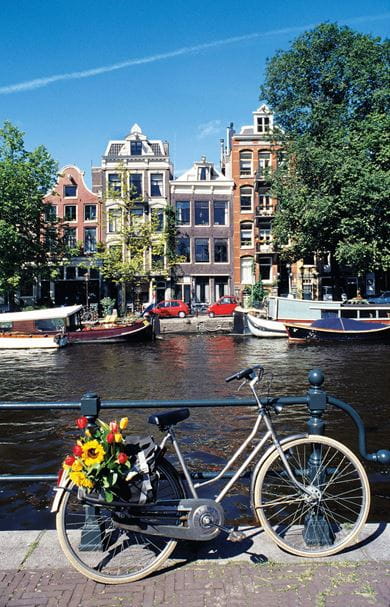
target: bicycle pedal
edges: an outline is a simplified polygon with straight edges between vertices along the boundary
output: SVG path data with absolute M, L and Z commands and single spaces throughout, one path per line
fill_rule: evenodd
M 233 531 L 230 531 L 227 537 L 227 541 L 234 542 L 234 543 L 241 542 L 246 539 L 246 537 L 244 533 L 236 530 L 231 530 Z

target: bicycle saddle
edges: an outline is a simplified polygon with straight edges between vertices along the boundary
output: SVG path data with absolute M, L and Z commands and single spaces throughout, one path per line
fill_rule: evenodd
M 160 429 L 164 430 L 171 426 L 176 424 L 181 421 L 188 418 L 190 414 L 189 408 L 183 408 L 172 411 L 164 412 L 155 414 L 150 416 L 148 420 L 148 423 L 156 425 L 160 427 Z

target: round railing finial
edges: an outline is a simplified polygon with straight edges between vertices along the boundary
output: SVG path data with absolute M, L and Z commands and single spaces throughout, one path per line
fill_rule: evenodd
M 323 373 L 321 369 L 313 369 L 309 372 L 308 376 L 308 380 L 312 387 L 319 388 L 323 383 L 325 378 Z

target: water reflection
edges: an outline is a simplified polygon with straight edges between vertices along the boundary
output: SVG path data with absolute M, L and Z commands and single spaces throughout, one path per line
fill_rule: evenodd
M 326 375 L 325 390 L 355 406 L 368 427 L 368 451 L 390 446 L 389 366 L 390 350 L 388 345 L 351 344 L 292 346 L 283 340 L 269 340 L 223 335 L 196 335 L 192 336 L 168 336 L 152 344 L 77 345 L 54 352 L 0 352 L 1 385 L 0 401 L 49 401 L 78 400 L 85 391 L 94 390 L 104 399 L 172 399 L 221 398 L 236 394 L 237 384 L 226 384 L 224 379 L 234 371 L 255 364 L 263 364 L 269 373 L 264 388 L 274 395 L 304 394 L 308 388 L 307 375 L 311 368 L 320 367 Z M 57 470 L 59 461 L 77 434 L 74 428 L 74 412 L 17 412 L 0 412 L 0 451 L 1 473 L 52 473 Z M 218 464 L 246 435 L 253 422 L 254 412 L 249 408 L 192 409 L 190 419 L 181 424 L 180 434 L 185 450 L 192 461 L 209 469 Z M 50 519 L 47 511 L 49 488 L 38 484 L 28 487 L 14 484 L 0 487 L 0 506 L 4 525 L 6 517 L 16 515 L 27 526 L 40 523 L 48 526 Z M 328 434 L 345 442 L 356 452 L 357 442 L 355 427 L 346 415 L 338 411 L 329 411 L 326 417 Z M 374 516 L 383 520 L 387 516 L 389 484 L 382 468 L 369 466 L 369 472 L 376 475 L 374 486 Z M 278 420 L 278 428 L 298 432 L 305 430 L 306 412 L 302 406 L 285 410 Z M 145 422 L 147 414 L 141 410 L 131 412 L 131 422 L 135 432 L 150 431 Z

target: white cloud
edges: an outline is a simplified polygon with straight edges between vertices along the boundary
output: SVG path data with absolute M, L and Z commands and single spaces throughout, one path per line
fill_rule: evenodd
M 221 121 L 219 120 L 212 120 L 208 122 L 200 125 L 198 127 L 197 139 L 203 139 L 210 136 L 211 135 L 215 135 L 219 133 L 221 129 Z
M 38 78 L 14 84 L 7 85 L 0 87 L 0 95 L 10 94 L 20 92 L 27 91 L 47 86 L 56 82 L 63 81 L 87 78 L 129 67 L 155 62 L 179 56 L 190 54 L 209 49 L 259 38 L 273 37 L 278 35 L 293 34 L 315 27 L 316 24 L 306 24 L 306 25 L 277 29 L 264 32 L 257 32 L 213 41 L 197 45 L 184 47 L 169 52 L 157 54 L 141 58 L 130 59 L 122 62 L 81 71 L 77 71 Z M 366 21 L 372 21 L 388 19 L 390 16 L 390 12 L 385 14 L 364 16 L 346 20 L 347 23 L 358 23 Z

